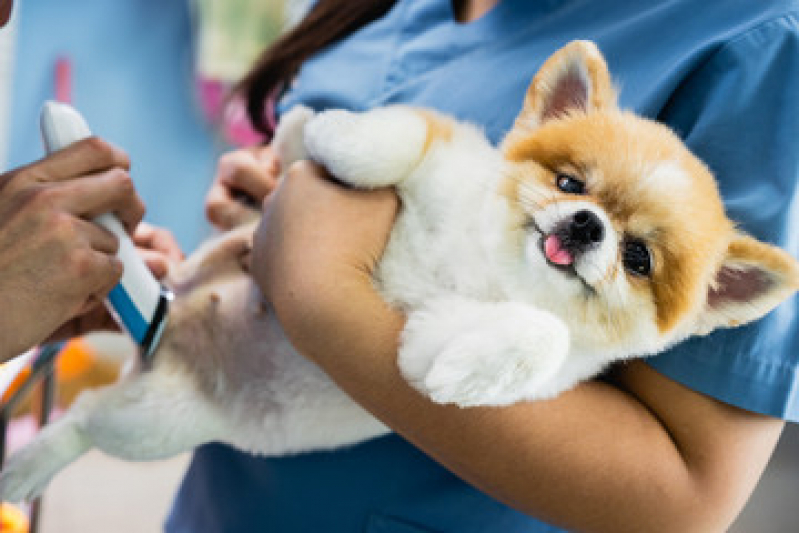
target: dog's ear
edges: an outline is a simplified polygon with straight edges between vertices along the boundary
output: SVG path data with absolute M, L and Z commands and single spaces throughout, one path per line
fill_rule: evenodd
M 698 333 L 705 334 L 719 327 L 735 327 L 759 319 L 797 291 L 799 287 L 799 263 L 790 255 L 776 247 L 766 244 L 744 235 L 738 235 L 730 244 L 724 260 L 708 290 L 705 310 L 699 320 Z
M 517 120 L 517 125 L 529 129 L 535 128 L 547 121 L 573 113 L 583 113 L 617 107 L 617 98 L 606 62 L 596 45 L 589 41 L 573 41 L 554 53 L 544 64 L 531 82 L 526 95 L 523 108 Z

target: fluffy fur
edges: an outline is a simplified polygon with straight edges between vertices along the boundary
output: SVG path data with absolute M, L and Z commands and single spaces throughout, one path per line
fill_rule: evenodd
M 404 204 L 375 277 L 384 297 L 408 315 L 397 363 L 408 381 L 435 401 L 463 406 L 496 405 L 551 397 L 600 372 L 612 361 L 655 353 L 685 337 L 756 320 L 799 287 L 799 267 L 789 255 L 737 232 L 726 216 L 711 174 L 667 128 L 618 109 L 605 62 L 592 43 L 575 42 L 553 55 L 532 82 L 521 114 L 500 148 L 493 147 L 478 129 L 428 111 L 405 107 L 387 107 L 363 113 L 293 111 L 284 121 L 276 143 L 290 159 L 310 155 L 339 178 L 358 187 L 396 186 Z M 389 430 L 352 401 L 315 366 L 294 352 L 247 272 L 252 226 L 244 226 L 203 247 L 169 277 L 176 294 L 167 331 L 150 372 L 134 371 L 115 386 L 84 394 L 68 413 L 9 461 L 1 477 L 3 495 L 13 500 L 35 496 L 60 469 L 92 446 L 133 461 L 166 457 L 210 441 L 221 441 L 250 452 L 272 455 L 343 446 L 383 434 Z

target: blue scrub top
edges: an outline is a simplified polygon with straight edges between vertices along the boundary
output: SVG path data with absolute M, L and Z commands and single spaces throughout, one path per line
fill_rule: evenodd
M 212 179 L 217 155 L 221 146 L 203 117 L 194 92 L 194 46 L 188 0 L 78 0 L 30 0 L 15 2 L 18 25 L 8 144 L 10 169 L 43 157 L 43 150 L 39 132 L 39 112 L 44 101 L 54 98 L 54 72 L 57 59 L 66 55 L 72 62 L 72 102 L 86 118 L 93 132 L 127 151 L 132 161 L 131 175 L 148 209 L 146 220 L 171 229 L 185 250 L 190 250 L 210 233 L 203 209 L 204 197 Z
M 747 231 L 799 255 L 799 111 L 799 2 L 784 0 L 664 0 L 652 3 L 635 0 L 505 0 L 481 19 L 465 26 L 453 20 L 450 0 L 401 0 L 388 15 L 307 61 L 290 91 L 281 102 L 282 111 L 299 102 L 317 108 L 340 107 L 359 110 L 395 102 L 428 106 L 482 125 L 495 142 L 508 130 L 521 105 L 529 81 L 545 59 L 571 39 L 588 39 L 598 42 L 621 89 L 621 106 L 670 124 L 717 174 L 730 214 Z M 217 444 L 198 450 L 182 487 L 167 529 L 172 533 L 275 531 L 280 532 L 540 532 L 557 530 L 502 505 L 457 479 L 397 436 L 388 436 L 340 451 L 274 459 L 255 458 Z M 749 410 L 799 421 L 799 338 L 796 327 L 799 303 L 796 296 L 759 323 L 693 340 L 649 361 L 654 368 L 689 387 Z

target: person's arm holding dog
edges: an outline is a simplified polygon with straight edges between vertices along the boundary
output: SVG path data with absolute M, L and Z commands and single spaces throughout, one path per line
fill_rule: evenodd
M 396 362 L 398 336 L 405 319 L 384 303 L 372 285 L 371 272 L 385 244 L 398 204 L 391 191 L 364 192 L 348 190 L 323 179 L 323 170 L 306 162 L 292 167 L 270 202 L 256 240 L 255 277 L 273 304 L 285 331 L 297 348 L 321 367 L 360 404 L 442 464 L 477 487 L 520 510 L 570 529 L 597 531 L 722 531 L 730 524 L 746 500 L 766 464 L 783 426 L 781 421 L 732 407 L 681 386 L 638 362 L 618 368 L 611 382 L 591 381 L 550 401 L 518 404 L 505 408 L 462 409 L 432 403 L 410 387 L 400 374 Z

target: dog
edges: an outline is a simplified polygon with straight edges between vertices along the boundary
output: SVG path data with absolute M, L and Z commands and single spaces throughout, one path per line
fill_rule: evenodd
M 471 407 L 548 399 L 603 371 L 611 362 L 658 353 L 686 338 L 758 319 L 799 289 L 799 263 L 787 253 L 740 233 L 726 215 L 712 174 L 667 127 L 619 109 L 607 65 L 594 44 L 576 40 L 555 53 L 534 77 L 515 123 L 499 147 L 492 146 L 478 128 L 426 110 L 395 105 L 363 112 L 293 110 L 282 121 L 274 144 L 286 163 L 306 156 L 322 164 L 337 178 L 360 189 L 395 186 L 403 204 L 374 277 L 384 299 L 407 314 L 397 365 L 408 382 L 435 402 Z M 388 433 L 389 429 L 348 398 L 319 368 L 295 352 L 248 272 L 253 225 L 249 223 L 205 245 L 171 273 L 168 280 L 175 293 L 169 324 L 150 370 L 134 370 L 116 385 L 83 394 L 66 414 L 10 459 L 0 479 L 4 496 L 12 501 L 37 496 L 58 471 L 92 447 L 128 460 L 165 458 L 215 440 L 255 454 L 276 455 L 335 448 Z

